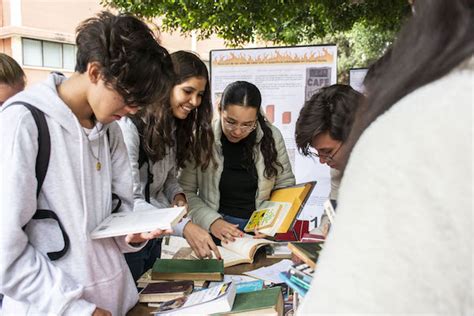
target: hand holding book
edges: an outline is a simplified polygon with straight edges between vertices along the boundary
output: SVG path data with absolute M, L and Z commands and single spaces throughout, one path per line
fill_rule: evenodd
M 171 229 L 164 230 L 158 229 L 150 232 L 136 233 L 126 235 L 125 240 L 127 243 L 132 244 L 139 244 L 149 240 L 152 240 L 172 233 L 174 231 Z

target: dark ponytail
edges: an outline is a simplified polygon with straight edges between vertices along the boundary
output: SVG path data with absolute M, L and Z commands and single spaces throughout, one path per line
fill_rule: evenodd
M 260 147 L 264 158 L 265 168 L 265 177 L 270 178 L 277 176 L 278 172 L 277 167 L 280 167 L 283 172 L 283 166 L 278 160 L 278 154 L 272 130 L 264 116 L 263 116 L 259 110 L 257 113 L 257 118 L 260 126 L 263 132 L 263 136 L 260 142 Z

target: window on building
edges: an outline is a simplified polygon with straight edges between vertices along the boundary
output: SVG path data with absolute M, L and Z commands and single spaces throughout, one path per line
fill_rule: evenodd
M 23 47 L 23 64 L 27 66 L 33 66 L 74 70 L 75 64 L 75 58 L 76 50 L 75 45 L 68 44 L 48 41 L 38 40 L 24 38 L 22 39 Z

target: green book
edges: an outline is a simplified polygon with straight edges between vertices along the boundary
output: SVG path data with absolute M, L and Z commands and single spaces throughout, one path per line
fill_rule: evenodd
M 292 242 L 288 244 L 288 248 L 298 257 L 302 260 L 312 268 L 315 269 L 315 264 L 318 258 L 319 253 L 322 249 L 322 243 L 316 242 Z
M 219 281 L 223 281 L 224 267 L 223 260 L 211 259 L 196 260 L 176 259 L 157 259 L 152 269 L 152 280 L 196 280 Z
M 253 315 L 257 314 L 272 315 L 283 315 L 284 308 L 282 292 L 280 287 L 275 287 L 271 288 L 267 288 L 262 290 L 237 294 L 235 298 L 232 310 L 228 313 L 218 314 L 221 315 Z

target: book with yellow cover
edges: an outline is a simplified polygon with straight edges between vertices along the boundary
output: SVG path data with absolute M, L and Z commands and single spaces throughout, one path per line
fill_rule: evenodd
M 276 233 L 286 233 L 292 226 L 294 222 L 303 208 L 312 191 L 316 184 L 316 181 L 312 181 L 285 188 L 275 190 L 271 193 L 270 201 L 275 202 L 286 202 L 291 204 L 290 208 L 287 212 L 281 224 L 277 229 Z
M 265 234 L 269 236 L 274 236 L 280 226 L 285 218 L 288 211 L 291 208 L 292 204 L 284 202 L 267 202 L 268 207 L 254 211 L 251 216 L 247 224 L 244 229 L 245 232 L 253 232 L 257 230 L 261 233 Z
M 308 182 L 293 186 L 276 190 L 272 192 L 271 196 L 269 201 L 265 202 L 264 207 L 253 212 L 247 224 L 244 229 L 245 232 L 252 232 L 257 229 L 259 232 L 268 236 L 274 236 L 278 233 L 285 233 L 292 227 L 294 222 L 303 208 L 314 187 L 317 182 Z

